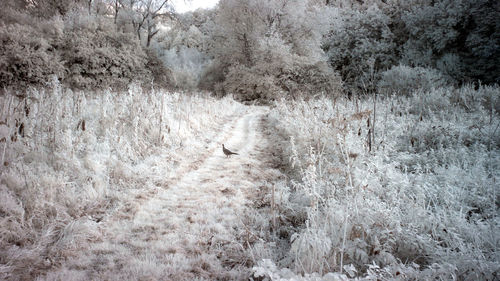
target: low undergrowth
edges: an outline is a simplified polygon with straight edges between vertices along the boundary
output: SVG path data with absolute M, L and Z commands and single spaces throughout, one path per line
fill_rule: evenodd
M 290 236 L 291 246 L 287 257 L 281 260 L 263 260 L 254 268 L 256 276 L 275 280 L 279 278 L 299 280 L 344 280 L 350 278 L 373 279 L 440 280 L 494 280 L 499 278 L 500 258 L 498 250 L 500 245 L 500 232 L 498 183 L 500 175 L 499 87 L 440 88 L 425 92 L 417 92 L 407 97 L 397 96 L 382 96 L 351 100 L 345 99 L 318 98 L 300 102 L 281 100 L 270 114 L 292 135 L 286 150 L 295 169 L 295 176 L 287 186 L 277 186 L 278 207 L 280 228 L 290 221 L 300 222 L 299 231 Z

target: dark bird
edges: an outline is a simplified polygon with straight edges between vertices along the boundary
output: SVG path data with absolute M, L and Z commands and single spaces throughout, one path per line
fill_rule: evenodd
M 232 152 L 224 147 L 224 144 L 222 144 L 222 149 L 224 154 L 228 157 L 233 154 L 236 155 L 238 155 L 238 153 Z

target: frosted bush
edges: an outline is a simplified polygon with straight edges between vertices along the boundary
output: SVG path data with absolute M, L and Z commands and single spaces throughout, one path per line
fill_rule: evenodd
M 361 90 L 373 91 L 373 81 L 378 72 L 387 69 L 396 63 L 399 58 L 395 55 L 397 48 L 396 39 L 390 27 L 392 20 L 387 12 L 383 10 L 377 5 L 373 3 L 367 3 L 361 8 L 350 7 L 346 8 L 330 8 L 333 14 L 330 25 L 330 30 L 326 37 L 324 45 L 329 62 L 334 70 L 340 73 L 344 82 L 346 82 L 348 88 L 357 92 Z
M 239 64 L 229 67 L 226 75 L 225 80 L 222 84 L 225 93 L 233 93 L 239 100 L 271 100 L 283 94 L 294 96 L 313 93 L 317 92 L 329 95 L 335 95 L 341 86 L 340 77 L 332 71 L 326 62 L 324 57 L 320 57 L 313 59 L 309 57 L 297 55 L 292 52 L 293 46 L 286 44 L 279 36 L 275 36 L 261 41 L 255 53 L 257 63 L 251 67 L 243 64 Z
M 30 18 L 21 17 L 17 23 L 1 23 L 0 39 L 3 43 L 0 49 L 0 83 L 9 88 L 17 88 L 31 86 L 44 87 L 54 74 L 63 83 L 73 88 L 84 89 L 102 89 L 112 87 L 118 87 L 123 88 L 131 82 L 146 82 L 150 84 L 152 79 L 159 85 L 166 86 L 168 79 L 168 72 L 158 60 L 155 53 L 149 52 L 141 46 L 134 33 L 124 33 L 117 31 L 116 27 L 110 19 L 103 15 L 91 14 L 80 9 L 70 9 L 64 13 L 64 17 L 57 16 L 49 20 L 34 17 Z M 35 5 L 42 10 L 45 5 L 49 6 L 54 3 L 44 3 Z M 72 6 L 69 1 L 61 6 Z
M 417 91 L 422 91 L 426 92 L 431 90 L 434 88 L 439 88 L 450 84 L 449 80 L 444 77 L 440 72 L 434 69 L 419 67 L 410 67 L 403 65 L 394 66 L 390 69 L 381 73 L 381 78 L 377 85 L 379 92 L 385 94 L 398 94 L 407 96 Z
M 44 84 L 52 74 L 60 77 L 64 77 L 65 72 L 58 53 L 54 50 L 55 40 L 59 39 L 59 34 L 55 34 L 53 38 L 49 38 L 53 35 L 43 33 L 29 26 L 15 24 L 11 25 L 3 26 L 0 29 L 0 41 L 3 42 L 0 46 L 0 85 L 16 87 L 37 85 Z
M 269 75 L 262 76 L 260 73 L 256 73 L 254 70 L 242 65 L 237 65 L 229 69 L 224 82 L 221 84 L 225 93 L 233 93 L 240 101 L 249 101 L 261 99 L 267 99 L 272 97 L 272 94 L 277 94 L 281 92 L 281 90 L 276 84 L 275 78 L 273 76 Z
M 141 80 L 150 75 L 146 68 L 147 56 L 133 36 L 132 34 L 119 33 L 96 30 L 79 29 L 66 33 L 64 40 L 62 56 L 67 67 L 67 76 L 64 80 L 67 84 L 74 88 L 81 89 L 89 89 L 102 88 L 112 86 L 124 87 L 132 81 Z

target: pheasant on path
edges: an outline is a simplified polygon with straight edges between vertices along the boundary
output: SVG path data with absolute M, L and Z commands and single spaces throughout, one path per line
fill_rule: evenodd
M 224 154 L 228 157 L 230 157 L 228 156 L 235 154 L 233 155 L 238 155 L 238 153 L 232 152 L 226 148 L 225 149 L 224 144 L 222 144 L 222 149 Z

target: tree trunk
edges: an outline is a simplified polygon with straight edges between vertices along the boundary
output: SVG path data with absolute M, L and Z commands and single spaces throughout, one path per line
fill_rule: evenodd
M 243 49 L 243 53 L 246 59 L 245 65 L 249 66 L 248 67 L 252 66 L 252 59 L 250 45 L 246 32 L 243 35 L 244 44 Z
M 93 0 L 88 0 L 88 14 L 91 15 L 92 3 Z
M 147 34 L 147 41 L 146 46 L 149 47 L 150 45 L 151 40 L 154 35 L 153 31 L 152 33 L 152 28 L 151 24 L 148 23 Z
M 115 0 L 115 6 L 114 4 L 115 8 L 114 22 L 115 26 L 117 22 L 117 18 L 119 10 L 119 0 Z

